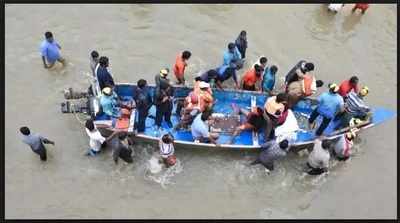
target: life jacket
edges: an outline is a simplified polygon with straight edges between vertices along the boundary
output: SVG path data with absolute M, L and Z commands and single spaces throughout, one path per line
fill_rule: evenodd
M 314 93 L 312 87 L 314 81 L 314 77 L 313 76 L 309 74 L 305 74 L 304 76 L 303 74 L 303 84 L 304 96 L 310 96 Z
M 211 94 L 207 91 L 202 91 L 201 89 L 198 95 L 199 95 L 199 103 L 200 111 L 202 112 L 206 110 L 206 109 L 211 107 L 213 103 L 213 98 Z

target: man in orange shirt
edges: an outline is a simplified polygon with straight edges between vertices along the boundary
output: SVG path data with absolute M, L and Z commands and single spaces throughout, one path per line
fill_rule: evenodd
M 350 91 L 353 90 L 354 90 L 356 94 L 357 92 L 358 94 L 359 90 L 358 84 L 359 80 L 357 76 L 353 76 L 348 80 L 343 81 L 341 84 L 340 84 L 338 93 L 343 97 L 345 98 Z
M 263 69 L 262 67 L 257 64 L 255 64 L 254 67 L 246 72 L 242 79 L 242 88 L 243 90 L 256 91 L 261 91 L 261 82 L 262 78 L 261 76 Z M 258 86 L 255 85 L 257 84 Z
M 187 61 L 191 56 L 191 52 L 189 51 L 183 51 L 183 52 L 179 54 L 176 58 L 176 61 L 174 66 L 173 69 L 175 76 L 177 79 L 177 84 L 185 84 L 184 72 L 187 65 Z
M 369 8 L 369 4 L 362 3 L 358 3 L 356 4 L 355 5 L 352 10 L 352 14 L 353 13 L 358 9 L 360 9 L 362 12 L 363 15 L 368 8 Z

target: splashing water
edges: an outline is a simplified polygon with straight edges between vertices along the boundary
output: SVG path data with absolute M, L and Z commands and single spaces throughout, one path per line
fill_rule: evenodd
M 182 165 L 180 160 L 178 158 L 176 161 L 175 165 L 171 167 L 167 168 L 162 164 L 158 163 L 158 159 L 156 156 L 152 156 L 147 165 L 145 170 L 144 179 L 149 180 L 157 183 L 160 184 L 163 189 L 167 189 L 167 185 L 173 184 L 172 179 L 176 174 L 181 173 L 183 169 L 183 165 Z

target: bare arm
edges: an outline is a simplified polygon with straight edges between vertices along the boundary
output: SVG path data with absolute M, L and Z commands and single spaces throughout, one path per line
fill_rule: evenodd
M 43 55 L 42 58 L 43 64 L 45 68 L 48 68 L 48 65 L 46 63 L 45 58 Z

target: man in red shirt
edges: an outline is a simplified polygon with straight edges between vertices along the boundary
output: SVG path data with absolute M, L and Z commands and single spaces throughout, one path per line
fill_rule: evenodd
M 338 93 L 343 97 L 346 97 L 348 93 L 352 90 L 354 90 L 356 94 L 357 92 L 358 94 L 359 90 L 358 84 L 359 80 L 357 76 L 353 76 L 348 80 L 343 81 L 341 84 L 340 84 Z
M 360 9 L 362 12 L 363 15 L 368 8 L 369 8 L 369 4 L 362 3 L 359 3 L 355 4 L 355 5 L 352 10 L 353 13 L 354 11 L 355 13 L 356 9 Z
M 187 61 L 191 56 L 191 52 L 189 51 L 183 51 L 183 52 L 179 54 L 176 58 L 176 61 L 174 67 L 173 65 L 173 69 L 176 79 L 177 77 L 177 84 L 185 84 L 184 72 L 187 65 Z
M 261 82 L 262 78 L 261 76 L 263 69 L 262 67 L 255 63 L 254 68 L 253 68 L 247 71 L 244 75 L 242 79 L 242 88 L 243 90 L 256 91 L 260 91 L 261 89 Z M 258 85 L 256 88 L 256 84 L 258 81 Z

